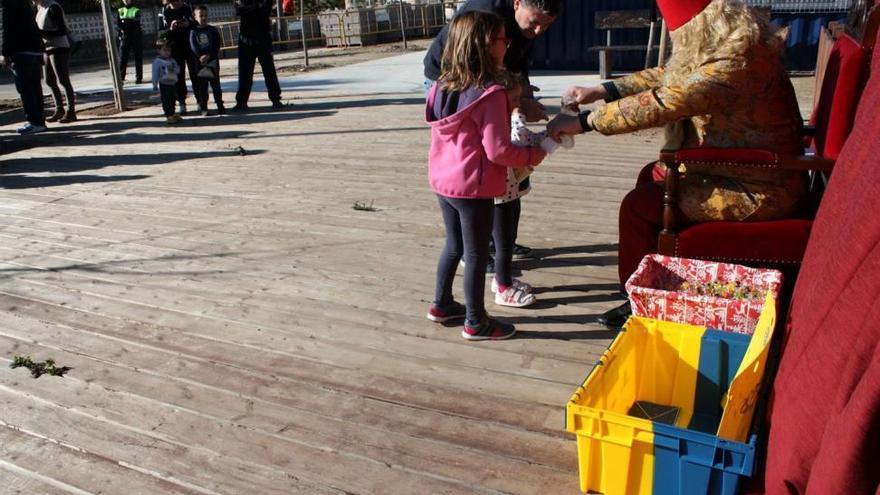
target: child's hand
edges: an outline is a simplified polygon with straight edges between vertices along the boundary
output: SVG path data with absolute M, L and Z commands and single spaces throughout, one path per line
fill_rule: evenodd
M 528 122 L 537 122 L 541 120 L 545 120 L 548 118 L 545 107 L 535 99 L 529 98 L 521 98 L 521 105 L 520 109 L 525 116 Z
M 210 60 L 210 56 L 208 55 L 201 55 L 199 59 L 202 64 L 205 64 Z

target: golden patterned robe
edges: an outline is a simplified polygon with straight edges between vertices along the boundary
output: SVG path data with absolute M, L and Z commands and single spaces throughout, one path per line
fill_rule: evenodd
M 665 85 L 663 68 L 648 69 L 614 81 L 613 86 L 620 98 L 596 110 L 593 119 L 594 129 L 603 134 L 617 134 L 666 125 L 668 135 L 679 136 L 666 145 L 673 149 L 703 147 L 736 148 L 759 148 L 786 154 L 800 154 L 804 151 L 801 136 L 802 121 L 793 88 L 778 56 L 759 48 L 743 67 L 742 60 L 722 59 L 712 60 L 702 65 L 682 84 Z M 792 216 L 800 207 L 807 190 L 807 175 L 800 172 L 691 164 L 682 178 L 678 205 L 691 221 L 734 220 L 760 221 Z

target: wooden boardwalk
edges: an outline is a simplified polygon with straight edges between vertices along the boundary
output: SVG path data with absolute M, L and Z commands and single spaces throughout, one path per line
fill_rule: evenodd
M 435 325 L 425 319 L 443 232 L 436 201 L 426 183 L 427 128 L 422 123 L 421 95 L 344 95 L 314 90 L 291 111 L 190 120 L 167 129 L 153 107 L 110 118 L 94 118 L 30 139 L 41 146 L 1 157 L 0 170 L 0 493 L 394 494 L 475 493 L 578 494 L 575 442 L 564 433 L 564 405 L 614 334 L 593 323 L 596 315 L 616 304 L 616 209 L 644 163 L 656 156 L 661 136 L 651 132 L 621 137 L 583 136 L 573 151 L 557 153 L 535 172 L 533 193 L 524 200 L 520 241 L 535 248 L 541 259 L 519 264 L 526 280 L 538 287 L 539 305 L 519 311 L 486 303 L 490 311 L 519 325 L 519 338 L 505 342 L 469 343 L 460 338 L 460 327 Z M 66 377 L 31 378 L 26 370 L 7 366 L 16 354 L 73 367 Z M 354 211 L 355 201 L 373 205 L 378 211 Z

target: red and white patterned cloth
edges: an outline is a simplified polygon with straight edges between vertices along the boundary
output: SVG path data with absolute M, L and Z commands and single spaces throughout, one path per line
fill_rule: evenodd
M 782 274 L 776 270 L 750 268 L 740 265 L 655 255 L 646 255 L 637 269 L 625 284 L 634 315 L 679 323 L 697 325 L 720 330 L 751 335 L 754 331 L 764 303 L 764 299 L 750 300 L 737 300 L 720 297 L 693 295 L 671 289 L 678 287 L 685 281 L 699 285 L 714 281 L 723 282 L 734 282 L 755 288 L 765 293 L 772 292 L 777 300 L 782 282 Z

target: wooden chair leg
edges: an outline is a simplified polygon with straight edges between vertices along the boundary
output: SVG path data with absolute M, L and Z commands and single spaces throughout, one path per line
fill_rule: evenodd
M 676 213 L 679 178 L 678 164 L 675 162 L 674 153 L 670 154 L 666 152 L 661 152 L 661 161 L 666 167 L 665 188 L 663 204 L 663 228 L 659 234 L 658 243 L 658 252 L 663 255 L 672 256 L 676 255 Z
M 611 69 L 611 51 L 607 50 L 600 50 L 599 53 L 599 73 L 600 79 L 610 79 Z

